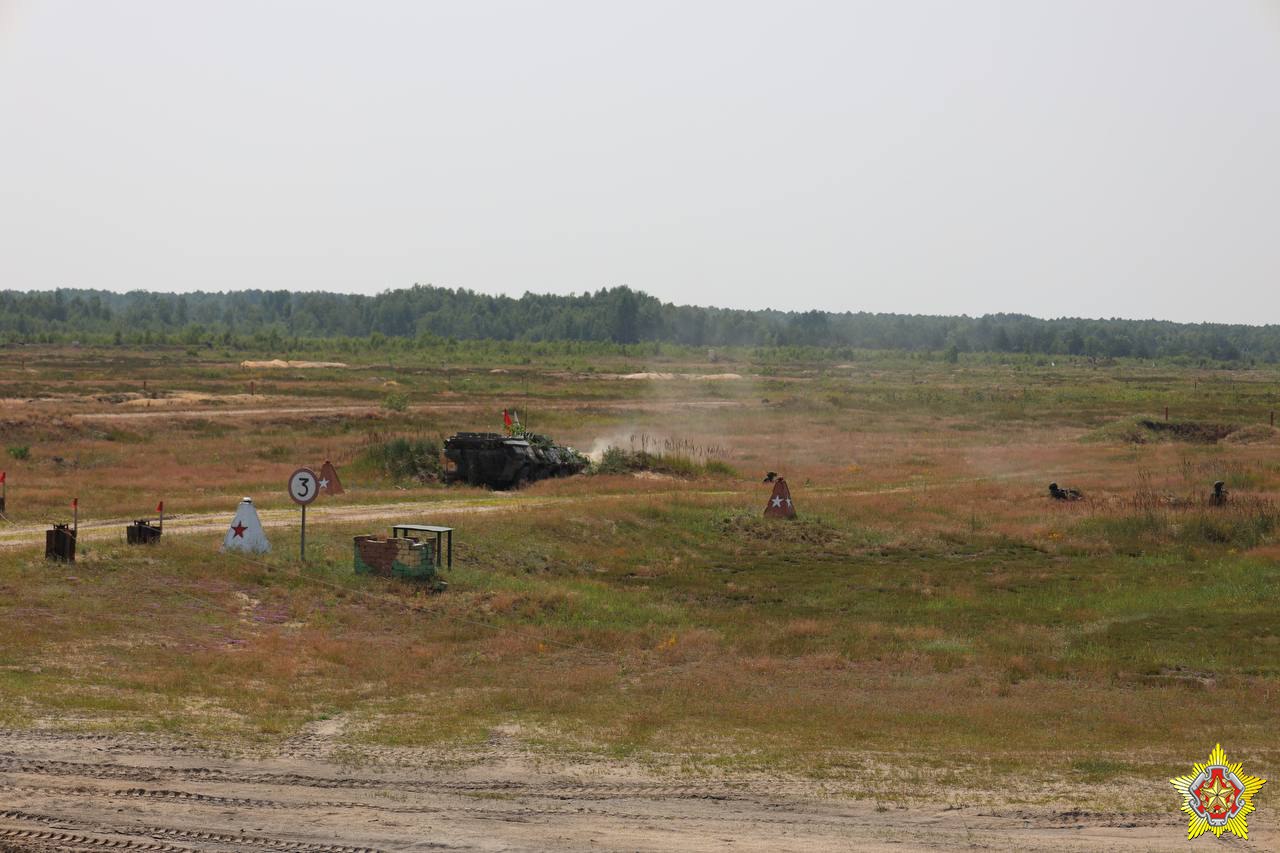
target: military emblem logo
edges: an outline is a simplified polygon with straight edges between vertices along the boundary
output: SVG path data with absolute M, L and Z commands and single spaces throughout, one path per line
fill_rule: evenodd
M 1194 763 L 1191 774 L 1169 780 L 1183 798 L 1182 810 L 1189 815 L 1188 839 L 1194 839 L 1209 830 L 1219 839 L 1225 830 L 1243 839 L 1248 839 L 1247 816 L 1256 809 L 1251 799 L 1261 788 L 1267 780 L 1243 774 L 1242 762 L 1229 763 L 1222 747 L 1218 743 L 1210 754 L 1208 763 Z

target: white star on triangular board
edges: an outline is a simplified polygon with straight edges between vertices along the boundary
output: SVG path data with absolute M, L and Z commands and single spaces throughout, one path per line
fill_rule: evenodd
M 781 507 L 783 500 L 781 497 L 772 497 L 772 506 L 776 508 Z
M 325 479 L 319 479 L 319 489 L 323 489 L 327 488 L 329 484 L 329 480 Z

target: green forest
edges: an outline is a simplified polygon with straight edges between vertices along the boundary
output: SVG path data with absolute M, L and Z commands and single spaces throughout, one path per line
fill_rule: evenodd
M 952 359 L 969 352 L 1255 363 L 1280 361 L 1280 326 L 1190 324 L 1153 320 L 1038 318 L 1023 315 L 943 316 L 851 312 L 743 310 L 671 304 L 624 286 L 578 295 L 526 294 L 518 298 L 482 294 L 467 290 L 418 285 L 372 295 L 254 290 L 179 294 L 72 289 L 0 292 L 0 344 L 68 342 L 130 344 L 170 343 L 278 350 L 299 339 L 412 339 L 423 341 L 597 342 L 623 345 L 645 343 L 716 347 L 805 347 L 938 353 Z

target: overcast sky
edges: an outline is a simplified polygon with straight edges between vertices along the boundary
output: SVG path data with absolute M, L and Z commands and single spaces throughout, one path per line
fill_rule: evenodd
M 0 288 L 193 289 L 283 288 L 373 293 L 418 282 L 490 292 L 577 292 L 624 283 L 674 302 L 757 308 L 1144 317 L 1262 323 L 1280 320 L 1280 0 L 860 2 L 361 2 L 0 0 Z

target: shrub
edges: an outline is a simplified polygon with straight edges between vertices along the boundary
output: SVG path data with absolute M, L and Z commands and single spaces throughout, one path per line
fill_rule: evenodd
M 376 469 L 395 480 L 410 480 L 418 482 L 430 482 L 442 479 L 441 444 L 437 439 L 425 438 L 396 437 L 365 447 L 359 458 L 359 462 Z
M 409 403 L 407 395 L 398 392 L 394 392 L 387 395 L 383 402 L 383 407 L 389 411 L 398 412 L 403 412 L 407 410 Z
M 729 477 L 734 477 L 738 476 L 737 470 L 727 463 L 721 460 L 713 459 L 705 463 L 704 468 L 707 474 Z
M 14 460 L 27 460 L 30 456 L 30 450 L 29 446 L 23 445 L 15 445 L 7 448 L 8 453 Z
M 600 460 L 595 467 L 594 472 L 604 474 L 616 474 L 627 473 L 633 470 L 631 466 L 631 454 L 621 448 L 611 446 L 604 450 Z
M 649 471 L 675 477 L 690 478 L 706 475 L 737 476 L 736 470 L 723 461 L 712 459 L 703 463 L 677 453 L 662 453 L 643 451 L 631 451 L 611 446 L 604 451 L 592 470 L 595 474 L 620 474 Z

